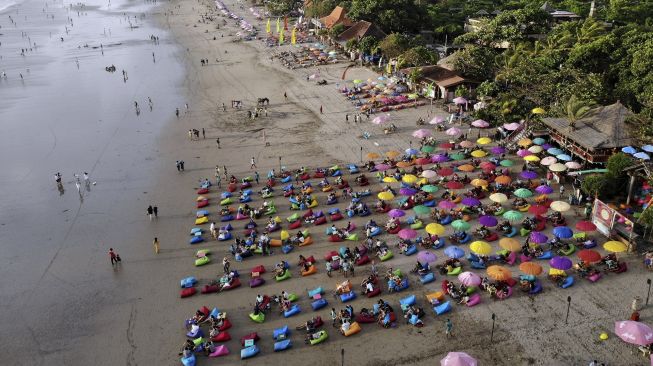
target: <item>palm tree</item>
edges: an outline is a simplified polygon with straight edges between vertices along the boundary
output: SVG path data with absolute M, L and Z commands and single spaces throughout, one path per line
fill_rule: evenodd
M 572 95 L 565 104 L 565 108 L 569 122 L 569 127 L 572 131 L 575 127 L 575 123 L 579 120 L 583 118 L 593 107 L 593 103 L 589 103 L 580 99 L 576 96 Z

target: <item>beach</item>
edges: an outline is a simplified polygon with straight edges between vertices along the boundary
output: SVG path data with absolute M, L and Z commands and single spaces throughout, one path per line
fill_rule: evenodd
M 42 14 L 42 3 L 10 8 L 2 13 L 2 53 L 9 78 L 0 81 L 0 112 L 7 123 L 0 126 L 0 162 L 5 168 L 0 180 L 5 188 L 0 194 L 0 275 L 3 279 L 1 345 L 7 364 L 179 365 L 178 352 L 185 338 L 183 322 L 203 305 L 226 311 L 232 324 L 231 355 L 218 360 L 199 359 L 199 364 L 240 364 L 238 338 L 255 330 L 261 337 L 261 354 L 245 363 L 255 365 L 272 363 L 333 365 L 338 363 L 344 348 L 346 365 L 432 365 L 450 351 L 468 351 L 484 365 L 577 365 L 597 359 L 608 364 L 647 364 L 647 360 L 611 333 L 615 321 L 628 318 L 633 296 L 646 297 L 645 277 L 638 256 L 623 255 L 631 270 L 593 284 L 584 281 L 565 291 L 546 283 L 544 294 L 534 297 L 521 294 L 505 301 L 485 300 L 480 306 L 450 313 L 456 332 L 454 339 L 444 339 L 444 319 L 428 314 L 423 329 L 401 324 L 393 330 L 367 324 L 360 335 L 345 339 L 327 324 L 330 340 L 318 346 L 302 345 L 300 331 L 293 335 L 295 346 L 287 352 L 272 353 L 272 330 L 286 324 L 293 328 L 311 316 L 306 290 L 320 285 L 332 291 L 343 276 L 326 277 L 320 261 L 317 275 L 278 283 L 270 279 L 259 291 L 245 287 L 226 293 L 179 299 L 179 279 L 192 275 L 204 281 L 221 273 L 220 259 L 228 254 L 226 243 L 211 241 L 199 247 L 187 245 L 196 210 L 194 202 L 199 179 L 213 179 L 216 165 L 239 177 L 254 175 L 249 162 L 253 156 L 262 179 L 271 169 L 327 166 L 360 162 L 362 154 L 408 149 L 417 116 L 425 116 L 427 106 L 397 114 L 398 133 L 387 135 L 365 119 L 358 125 L 344 120 L 355 108 L 334 89 L 347 63 L 319 68 L 328 85 L 319 86 L 304 77 L 316 70 L 287 70 L 270 58 L 274 50 L 257 41 L 234 42 L 234 20 L 223 21 L 210 1 L 173 2 L 88 4 L 78 17 L 75 9 L 47 7 L 56 18 L 50 23 L 35 22 L 26 28 L 39 46 L 25 57 L 4 51 L 9 45 L 26 43 L 20 31 L 22 23 Z M 247 317 L 258 293 L 273 294 L 284 290 L 302 295 L 303 314 L 287 319 L 274 314 L 263 324 L 253 324 Z M 318 241 L 308 248 L 233 263 L 246 280 L 250 268 L 258 264 L 270 267 L 283 258 L 294 264 L 299 253 L 318 256 L 339 246 L 327 242 L 322 227 L 309 227 Z M 200 247 L 213 249 L 213 263 L 203 267 L 193 267 L 194 253 Z M 247 113 L 262 96 L 270 99 L 267 115 L 248 121 Z M 424 294 L 437 290 L 442 276 L 424 287 L 415 280 L 408 291 L 423 301 Z M 263 31 L 265 22 L 255 20 L 238 2 L 225 2 Z M 409 271 L 415 260 L 399 255 L 386 265 Z M 91 184 L 77 193 L 73 173 L 89 172 Z M 354 67 L 347 78 L 374 78 L 372 71 Z M 274 196 L 282 218 L 291 214 L 285 198 Z M 63 175 L 65 192 L 60 196 L 52 177 L 59 170 Z M 107 253 L 112 246 L 124 261 L 112 268 Z M 207 137 L 189 141 L 188 129 L 204 129 Z M 151 221 L 145 211 L 148 205 L 158 205 L 159 217 Z M 354 308 L 371 307 L 372 299 L 357 299 Z M 407 293 L 384 294 L 383 299 L 395 302 Z M 158 236 L 162 251 L 155 255 L 151 242 Z M 202 23 L 200 15 L 211 11 L 215 20 Z M 353 283 L 358 285 L 367 271 L 359 269 Z M 564 320 L 569 295 L 572 299 L 568 323 Z M 241 100 L 246 108 L 235 110 L 230 101 Z M 185 172 L 178 172 L 174 163 L 184 159 Z M 604 331 L 612 335 L 607 342 L 597 338 Z M 118 69 L 114 74 L 103 70 L 112 63 Z M 359 138 L 365 130 L 374 134 L 369 140 Z M 19 22 L 13 31 L 7 13 Z M 329 308 L 314 313 L 328 319 Z M 65 33 L 68 15 L 75 25 Z M 491 343 L 492 314 L 497 316 Z M 354 222 L 361 227 L 366 222 L 360 217 Z M 648 309 L 641 311 L 644 321 L 649 315 Z M 139 103 L 140 114 L 136 114 L 134 101 Z M 154 101 L 150 112 L 147 97 Z M 328 299 L 338 309 L 344 306 Z

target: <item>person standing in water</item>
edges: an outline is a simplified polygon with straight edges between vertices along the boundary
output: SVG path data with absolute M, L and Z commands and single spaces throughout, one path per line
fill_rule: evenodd
M 149 217 L 150 221 L 152 221 L 153 215 L 153 208 L 150 204 L 150 207 L 149 205 L 146 211 Z
M 160 250 L 158 238 L 156 236 L 153 240 L 153 243 L 155 254 L 159 254 L 159 248 Z

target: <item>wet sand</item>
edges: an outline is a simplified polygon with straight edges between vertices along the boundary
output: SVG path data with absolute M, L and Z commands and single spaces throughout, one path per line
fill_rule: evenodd
M 247 318 L 257 293 L 275 294 L 283 290 L 304 294 L 306 289 L 321 285 L 330 290 L 342 277 L 327 278 L 320 260 L 318 275 L 279 283 L 270 280 L 259 291 L 245 287 L 227 293 L 179 299 L 179 279 L 192 274 L 205 282 L 221 272 L 220 260 L 228 244 L 209 241 L 206 245 L 188 246 L 188 232 L 193 225 L 195 190 L 198 179 L 213 178 L 214 165 L 224 165 L 236 176 L 250 175 L 249 158 L 256 157 L 260 175 L 281 164 L 290 168 L 359 161 L 361 145 L 365 153 L 407 148 L 417 115 L 424 109 L 399 113 L 400 133 L 380 137 L 378 128 L 346 124 L 343 116 L 354 108 L 332 89 L 345 64 L 321 69 L 329 83 L 325 88 L 304 80 L 304 70 L 289 72 L 268 59 L 270 50 L 255 42 L 234 43 L 227 32 L 237 32 L 231 20 L 226 28 L 197 22 L 212 3 L 173 1 L 156 10 L 161 30 L 154 30 L 149 23 L 136 34 L 123 28 L 125 46 L 117 48 L 111 60 L 94 55 L 81 62 L 80 71 L 91 61 L 97 70 L 69 85 L 64 83 L 75 75 L 75 47 L 63 48 L 53 56 L 59 68 L 44 70 L 41 93 L 12 81 L 12 89 L 0 89 L 1 96 L 28 93 L 29 101 L 1 111 L 15 123 L 1 127 L 0 162 L 12 173 L 3 177 L 0 218 L 0 274 L 7 285 L 0 297 L 3 346 L 8 363 L 21 364 L 178 365 L 177 351 L 184 339 L 183 320 L 204 304 L 227 312 L 234 326 L 230 331 L 233 340 L 227 343 L 233 354 L 220 360 L 199 359 L 199 364 L 238 364 L 239 337 L 254 330 L 260 332 L 262 354 L 245 364 L 281 363 L 330 365 L 340 363 L 340 349 L 344 347 L 346 365 L 432 365 L 449 351 L 466 351 L 487 365 L 574 365 L 596 358 L 611 364 L 646 364 L 645 360 L 613 335 L 608 342 L 598 342 L 598 333 L 611 330 L 614 321 L 628 317 L 632 296 L 645 294 L 645 278 L 635 257 L 630 259 L 630 272 L 617 276 L 611 275 L 596 284 L 581 282 L 566 292 L 545 282 L 545 293 L 533 298 L 520 294 L 504 302 L 493 302 L 486 297 L 480 306 L 452 311 L 456 338 L 444 340 L 444 318 L 434 318 L 429 310 L 422 330 L 403 324 L 390 330 L 367 324 L 359 335 L 346 339 L 327 326 L 331 339 L 317 347 L 304 346 L 298 331 L 293 335 L 294 349 L 280 354 L 272 353 L 271 329 L 287 324 L 293 327 L 312 315 L 305 294 L 300 302 L 303 314 L 286 320 L 274 314 L 263 324 L 255 325 Z M 321 255 L 340 246 L 326 242 L 322 227 L 310 227 L 318 242 L 289 254 L 250 259 L 232 265 L 247 277 L 250 268 L 258 264 L 270 266 L 284 258 L 294 262 L 299 254 Z M 248 122 L 245 109 L 238 111 L 229 108 L 231 99 L 242 100 L 250 109 L 258 97 L 270 97 L 269 116 Z M 92 181 L 98 182 L 79 198 L 71 175 L 89 168 Z M 410 292 L 382 297 L 395 303 L 400 296 L 413 292 L 424 306 L 423 295 L 438 288 L 441 279 L 424 287 L 412 281 Z M 193 253 L 201 247 L 214 250 L 213 263 L 201 268 L 193 267 Z M 64 173 L 66 193 L 60 197 L 50 176 L 57 171 Z M 112 270 L 106 251 L 112 245 L 124 259 L 122 265 Z M 408 270 L 414 259 L 397 255 L 388 265 Z M 206 139 L 189 142 L 186 133 L 189 128 L 206 129 Z M 148 204 L 158 205 L 161 217 L 151 223 L 144 212 Z M 274 197 L 282 218 L 290 215 L 285 198 Z M 567 294 L 573 297 L 568 326 L 563 325 Z M 11 136 L 21 136 L 31 130 L 29 150 Z M 160 34 L 160 46 L 148 44 L 148 30 Z M 150 242 L 155 235 L 161 240 L 161 253 L 155 256 Z M 493 343 L 489 344 L 492 312 L 498 316 Z M 371 306 L 373 300 L 359 299 L 352 303 L 356 310 Z M 51 76 L 61 74 L 65 64 L 73 70 L 69 75 L 48 83 Z M 367 79 L 368 71 L 354 68 L 349 77 Z M 178 174 L 173 163 L 183 158 L 187 171 Z M 88 24 L 88 39 L 97 38 L 101 30 Z M 102 70 L 107 63 L 115 63 L 119 71 L 112 75 Z M 362 141 L 358 136 L 368 128 L 378 136 Z M 137 118 L 132 107 L 137 95 L 143 111 Z M 142 100 L 151 95 L 155 106 L 151 114 Z M 119 74 L 124 64 L 130 79 L 125 84 Z M 89 11 L 89 21 L 107 13 Z M 232 2 L 226 4 L 237 12 L 249 16 Z M 359 283 L 365 271 L 359 269 L 354 283 Z M 182 111 L 179 120 L 172 114 L 177 106 Z M 211 60 L 208 66 L 200 66 L 201 57 Z M 328 319 L 327 308 L 315 313 Z M 151 62 L 152 49 L 157 53 L 157 64 Z M 271 146 L 264 147 L 262 130 Z M 644 310 L 641 317 L 646 322 L 650 311 Z M 214 138 L 220 138 L 222 148 L 218 150 Z M 343 307 L 329 297 L 330 306 Z M 221 111 L 222 101 L 227 105 L 227 113 Z M 109 17 L 120 24 L 121 16 Z M 318 115 L 321 104 L 326 114 Z

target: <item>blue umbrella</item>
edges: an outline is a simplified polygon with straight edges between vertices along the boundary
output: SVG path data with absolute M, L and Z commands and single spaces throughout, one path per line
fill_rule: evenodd
M 413 148 L 408 148 L 410 149 L 406 149 L 405 151 L 407 155 L 415 155 L 419 154 L 419 151 Z
M 554 227 L 553 234 L 557 237 L 563 239 L 568 239 L 572 237 L 573 237 L 573 231 L 568 227 L 564 226 L 560 226 L 555 228 Z
M 444 253 L 450 258 L 451 258 L 455 259 L 464 257 L 465 253 L 463 250 L 457 247 L 453 246 L 450 246 L 445 249 Z
M 532 142 L 536 145 L 542 145 L 546 142 L 543 138 L 539 137 L 532 140 Z
M 647 154 L 643 152 L 639 152 L 633 155 L 636 158 L 644 160 L 650 160 L 650 156 Z
M 653 152 L 653 146 L 651 145 L 644 145 L 646 146 L 642 146 L 641 149 L 647 152 Z
M 557 159 L 563 161 L 570 161 L 572 160 L 571 156 L 570 156 L 566 154 L 560 154 L 556 156 Z
M 623 148 L 622 147 L 622 152 L 629 154 L 633 154 L 637 153 L 637 150 L 631 146 L 627 146 Z
M 561 149 L 557 148 L 550 148 L 546 151 L 551 155 L 556 156 L 564 153 Z

